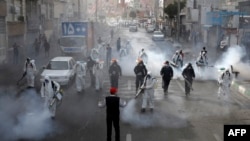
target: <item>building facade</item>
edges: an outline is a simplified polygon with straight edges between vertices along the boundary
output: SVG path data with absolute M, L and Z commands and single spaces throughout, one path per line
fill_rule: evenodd
M 236 34 L 236 32 L 239 27 L 239 18 L 241 14 L 238 9 L 238 4 L 243 0 L 187 0 L 186 7 L 186 13 L 184 17 L 185 19 L 184 25 L 186 30 L 190 30 L 191 32 L 190 36 L 194 38 L 197 38 L 194 36 L 201 37 L 199 40 L 209 46 L 213 47 L 217 47 L 224 36 L 231 36 L 231 34 Z

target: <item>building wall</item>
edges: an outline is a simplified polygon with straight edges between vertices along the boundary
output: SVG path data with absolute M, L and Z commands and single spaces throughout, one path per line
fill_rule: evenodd
M 170 4 L 173 4 L 175 0 L 164 0 L 164 7 L 166 7 Z

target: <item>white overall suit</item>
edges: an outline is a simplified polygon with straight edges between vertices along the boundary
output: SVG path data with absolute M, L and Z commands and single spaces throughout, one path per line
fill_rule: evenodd
M 204 66 L 208 65 L 207 57 L 205 53 L 203 53 L 205 52 L 201 53 L 197 59 L 196 63 L 197 63 L 198 66 Z
M 142 97 L 143 98 L 142 105 L 142 110 L 146 110 L 144 109 L 146 108 L 148 103 L 149 103 L 149 107 L 152 111 L 154 107 L 154 84 L 156 83 L 156 79 L 155 78 L 150 75 L 152 74 L 147 74 L 144 79 L 144 83 L 142 87 L 143 89 L 144 87 L 144 93 Z
M 221 94 L 226 95 L 226 94 L 230 94 L 230 88 L 232 80 L 231 77 L 232 77 L 229 71 L 230 70 L 227 70 L 221 74 L 218 80 L 219 85 L 218 94 L 218 98 L 220 98 Z
M 148 62 L 148 57 L 144 50 L 141 50 L 139 53 L 139 58 L 141 58 L 146 65 Z
M 45 79 L 43 83 L 42 84 L 41 91 L 40 89 L 41 95 L 41 97 L 44 98 L 44 107 L 47 108 L 48 108 L 52 118 L 55 117 L 56 109 L 56 99 L 53 104 L 53 100 L 55 97 L 55 93 L 60 91 L 60 86 L 57 82 L 53 81 L 52 81 L 47 77 L 45 77 Z
M 103 69 L 102 71 L 103 67 L 103 64 L 99 63 L 96 63 L 93 68 L 93 72 L 95 76 L 95 89 L 97 90 L 101 90 L 103 86 L 102 87 L 103 83 Z
M 24 72 L 26 72 L 27 86 L 30 87 L 34 87 L 35 76 L 36 70 L 35 60 L 29 60 L 31 61 L 26 61 L 24 67 Z
M 86 69 L 86 68 L 85 64 L 81 64 L 80 62 L 77 62 L 75 70 L 76 70 L 76 78 L 75 80 L 77 92 L 82 92 L 80 91 L 84 90 L 85 86 L 86 82 L 85 84 Z
M 173 63 L 174 63 L 179 67 L 181 67 L 182 61 L 183 60 L 181 55 L 177 52 L 177 54 L 176 52 L 172 58 Z

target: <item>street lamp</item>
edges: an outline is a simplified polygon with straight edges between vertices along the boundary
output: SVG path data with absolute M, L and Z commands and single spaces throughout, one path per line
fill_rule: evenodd
M 179 37 L 180 27 L 180 0 L 178 0 L 177 11 L 177 41 L 179 41 Z

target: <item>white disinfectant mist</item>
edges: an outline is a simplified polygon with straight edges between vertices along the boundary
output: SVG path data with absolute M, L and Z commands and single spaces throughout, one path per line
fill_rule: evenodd
M 187 117 L 176 113 L 175 114 L 172 112 L 167 112 L 167 110 L 165 109 L 155 108 L 153 113 L 151 112 L 147 109 L 145 113 L 141 113 L 140 110 L 141 108 L 140 103 L 141 105 L 140 99 L 131 99 L 121 113 L 121 118 L 122 122 L 129 124 L 134 127 L 138 128 L 155 127 L 166 127 L 177 128 L 186 127 L 187 125 Z
M 11 94 L 0 91 L 1 96 L 0 99 L 0 137 L 1 141 L 15 141 L 20 139 L 25 140 L 40 140 L 50 135 L 55 134 L 56 129 L 56 125 L 51 119 L 48 109 L 44 109 L 43 102 L 38 94 L 33 90 L 26 90 L 21 93 L 19 97 L 11 96 Z

